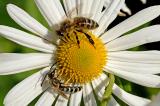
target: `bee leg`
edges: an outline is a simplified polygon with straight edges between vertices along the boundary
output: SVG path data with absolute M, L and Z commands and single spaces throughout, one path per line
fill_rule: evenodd
M 77 36 L 76 37 L 77 42 L 79 49 L 80 47 L 80 42 L 78 38 L 78 36 L 76 32 L 73 33 Z
M 62 84 L 57 84 L 56 86 L 52 86 L 52 89 L 56 91 L 57 91 L 57 93 L 67 99 L 69 99 L 67 95 L 61 90 L 59 89 L 64 86 L 60 85 Z
M 94 49 L 95 48 L 94 44 L 96 43 L 94 42 L 90 35 L 85 32 L 81 30 L 76 30 L 79 32 L 84 33 L 87 38 L 89 41 L 92 46 L 93 44 Z
M 57 93 L 66 99 L 70 99 L 69 98 L 63 91 L 59 90 L 60 89 L 56 87 L 52 87 L 53 89 L 53 90 L 57 91 Z
M 52 72 L 53 66 L 54 66 L 58 63 L 56 62 L 53 64 L 52 65 L 49 72 Z M 54 71 L 54 70 L 53 69 L 53 71 Z
M 59 94 L 65 98 L 65 99 L 69 99 L 69 98 L 63 91 L 59 90 L 58 89 Z
M 70 86 L 69 82 L 68 84 L 66 83 L 64 84 L 62 84 L 60 85 L 65 87 Z
M 83 32 L 89 41 L 93 46 L 95 48 L 94 44 L 95 44 L 93 40 L 90 35 L 84 32 Z
M 80 48 L 80 42 L 78 38 L 78 36 L 76 36 L 77 43 L 79 48 Z
M 67 38 L 65 35 L 65 34 L 59 31 L 57 31 L 58 36 L 59 34 L 59 39 L 66 43 L 68 42 L 68 38 L 67 40 L 68 34 L 67 32 Z
M 53 66 L 56 66 L 54 65 L 58 62 L 55 62 L 51 67 L 49 71 L 49 72 L 46 73 L 42 81 L 41 86 L 42 86 L 48 74 L 52 72 Z M 54 69 L 53 71 L 55 71 Z
M 68 82 L 72 79 L 70 77 L 68 80 L 63 83 L 60 84 L 60 86 L 65 87 L 71 86 L 71 83 Z
M 67 38 L 68 36 L 68 39 L 72 40 L 71 39 L 69 35 L 69 33 L 66 34 Z
M 67 37 L 68 37 L 68 32 L 65 37 L 64 35 L 63 38 L 66 44 L 69 40 Z
M 66 43 L 67 43 L 64 39 L 64 37 L 60 38 L 59 39 L 61 40 Z
M 42 81 L 41 86 L 41 88 L 43 84 L 48 74 L 48 72 L 44 77 Z

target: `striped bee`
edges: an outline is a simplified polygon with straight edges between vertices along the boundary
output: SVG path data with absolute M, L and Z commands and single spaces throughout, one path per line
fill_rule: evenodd
M 57 30 L 57 34 L 63 38 L 63 37 L 67 39 L 67 38 L 70 39 L 70 35 L 72 34 L 69 34 L 72 30 L 75 36 L 76 36 L 77 43 L 79 46 L 80 42 L 77 34 L 77 32 L 85 33 L 84 34 L 89 41 L 91 45 L 92 44 L 94 47 L 94 42 L 90 35 L 88 34 L 87 34 L 86 30 L 92 30 L 97 28 L 98 27 L 99 27 L 98 23 L 91 19 L 83 17 L 76 17 L 72 19 L 67 19 L 61 23 L 59 29 Z
M 50 70 L 51 71 L 47 73 L 43 81 L 42 82 L 41 86 L 42 86 L 44 81 L 46 78 L 47 76 L 48 78 L 49 84 L 50 84 L 52 89 L 62 96 L 67 99 L 69 99 L 67 95 L 65 94 L 72 94 L 78 92 L 82 90 L 82 86 L 80 85 L 69 84 L 65 84 L 59 80 L 55 74 L 56 69 L 53 69 L 53 66 L 55 65 L 53 65 Z

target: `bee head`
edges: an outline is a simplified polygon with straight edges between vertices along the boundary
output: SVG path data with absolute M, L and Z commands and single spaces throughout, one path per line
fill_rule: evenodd
M 62 36 L 63 36 L 63 32 L 59 30 L 56 31 L 57 35 Z
M 71 22 L 70 20 L 66 20 L 61 24 L 61 28 L 62 27 L 65 29 L 70 28 L 72 23 Z
M 54 73 L 49 73 L 48 75 L 49 79 L 52 79 L 54 77 Z

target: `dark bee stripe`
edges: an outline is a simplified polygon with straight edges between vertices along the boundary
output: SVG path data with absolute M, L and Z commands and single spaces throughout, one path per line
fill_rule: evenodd
M 76 87 L 75 92 L 77 92 L 81 90 L 83 88 L 80 86 L 78 87 Z
M 99 26 L 98 23 L 91 19 L 83 17 L 75 17 L 74 20 L 75 27 L 78 28 L 90 29 L 94 29 L 98 27 Z
M 69 88 L 71 93 L 73 93 L 74 92 L 74 88 Z
M 79 86 L 76 90 L 75 88 L 75 92 L 78 92 L 79 90 Z
M 93 21 L 89 19 L 86 19 L 86 24 L 89 29 L 93 29 L 91 28 L 95 26 L 91 26 L 93 25 Z
M 70 94 L 71 94 L 75 93 L 81 90 L 82 88 L 82 86 L 60 86 L 60 88 L 59 89 L 64 92 Z

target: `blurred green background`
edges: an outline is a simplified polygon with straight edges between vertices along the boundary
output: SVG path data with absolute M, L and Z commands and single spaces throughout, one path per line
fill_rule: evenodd
M 6 10 L 6 5 L 10 3 L 12 3 L 20 7 L 26 11 L 40 22 L 47 27 L 48 27 L 44 19 L 41 15 L 36 6 L 33 0 L 0 0 L 0 25 L 5 25 L 13 27 L 26 31 L 15 23 L 9 16 Z M 29 76 L 33 73 L 34 73 L 39 70 L 37 69 L 38 70 L 34 70 L 26 72 L 13 75 L 1 76 L 0 77 L 0 106 L 3 106 L 3 100 L 8 91 L 14 86 L 18 83 L 25 78 Z M 137 85 L 122 79 L 116 77 L 116 83 L 122 88 L 128 92 L 142 97 L 149 98 L 153 95 L 160 91 L 159 89 L 148 88 Z M 37 52 L 37 51 L 18 45 L 10 41 L 5 39 L 0 36 L 0 53 L 6 53 L 4 52 L 11 53 L 24 53 Z M 134 8 L 134 6 L 130 4 L 134 4 L 130 2 L 129 1 L 129 0 L 127 0 L 128 4 L 132 10 L 133 14 L 138 11 L 150 5 L 142 5 L 139 0 L 131 0 L 137 2 L 138 5 L 139 3 L 139 8 Z M 110 27 L 114 26 L 114 24 L 116 24 L 130 16 L 126 16 L 128 17 L 118 17 L 118 18 Z M 148 44 L 147 46 L 145 45 L 146 46 L 142 46 L 135 48 L 131 49 L 133 50 L 144 50 L 148 49 Z M 140 27 L 145 27 L 153 23 L 148 23 Z M 119 100 L 122 106 L 125 106 L 125 104 L 121 101 Z M 30 105 L 32 106 L 34 103 L 33 101 Z M 159 49 L 160 49 L 160 48 L 156 48 Z

